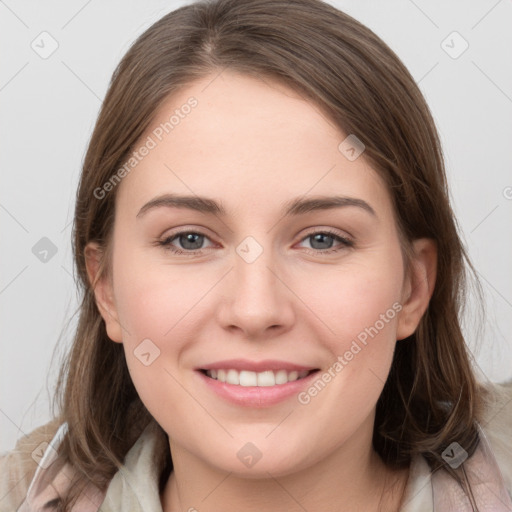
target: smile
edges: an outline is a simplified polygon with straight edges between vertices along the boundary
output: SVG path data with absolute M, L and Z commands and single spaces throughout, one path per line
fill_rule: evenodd
M 305 378 L 315 370 L 290 371 L 283 369 L 275 371 L 269 370 L 258 372 L 244 370 L 240 371 L 233 369 L 213 369 L 209 370 L 203 370 L 204 374 L 212 379 L 229 384 L 247 387 L 266 387 L 284 384 Z
M 320 370 L 303 368 L 295 369 L 280 369 L 276 366 L 271 370 L 262 370 L 260 365 L 259 371 L 243 369 L 223 368 L 219 365 L 217 368 L 197 369 L 195 373 L 210 392 L 222 399 L 236 406 L 255 408 L 264 408 L 273 406 L 290 399 L 296 398 L 298 394 L 310 385 L 315 376 Z

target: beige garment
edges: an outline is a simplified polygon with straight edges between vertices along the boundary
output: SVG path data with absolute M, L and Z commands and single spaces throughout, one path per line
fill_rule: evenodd
M 480 426 L 481 441 L 476 452 L 459 466 L 459 470 L 464 470 L 473 491 L 473 501 L 466 496 L 452 478 L 444 470 L 433 473 L 422 456 L 416 456 L 412 461 L 401 512 L 474 512 L 512 512 L 512 381 L 505 384 L 489 385 L 493 399 Z M 44 512 L 46 504 L 56 498 L 69 481 L 72 470 L 69 465 L 63 465 L 56 456 L 55 450 L 66 431 L 67 424 L 58 425 L 54 421 L 42 426 L 18 441 L 15 449 L 0 457 L 0 512 Z M 72 512 L 110 512 L 119 511 L 142 512 L 162 512 L 158 486 L 160 467 L 155 461 L 160 460 L 163 443 L 162 431 L 152 422 L 146 428 L 126 456 L 123 469 L 115 474 L 104 494 L 93 488 L 87 489 Z

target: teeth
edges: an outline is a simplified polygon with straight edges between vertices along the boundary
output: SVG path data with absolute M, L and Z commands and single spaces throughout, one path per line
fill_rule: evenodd
M 286 370 L 280 370 L 276 372 L 275 377 L 275 383 L 278 384 L 286 384 L 284 383 L 288 382 L 288 374 Z
M 247 371 L 241 371 L 239 375 L 239 384 L 242 386 L 257 386 L 257 375 L 255 372 Z M 229 370 L 232 371 L 236 372 L 236 370 Z
M 274 386 L 276 383 L 273 371 L 268 370 L 270 371 L 266 371 L 256 374 L 257 378 L 257 385 L 260 386 Z
M 207 370 L 206 374 L 210 377 L 221 382 L 225 382 L 232 385 L 265 387 L 284 384 L 306 377 L 309 373 L 308 369 L 300 372 L 296 371 L 280 370 L 276 371 L 269 370 L 257 373 L 250 371 L 238 371 L 234 369 L 219 369 L 217 370 Z
M 236 370 L 232 369 L 231 369 L 227 371 L 227 372 L 225 381 L 230 384 L 237 385 L 241 384 L 240 383 L 240 376 Z

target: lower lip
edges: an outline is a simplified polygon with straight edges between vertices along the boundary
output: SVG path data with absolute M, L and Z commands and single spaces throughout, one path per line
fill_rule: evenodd
M 308 386 L 318 373 L 318 371 L 313 372 L 307 376 L 301 379 L 283 384 L 271 386 L 242 386 L 225 383 L 209 377 L 200 371 L 197 372 L 207 386 L 218 395 L 236 405 L 255 408 L 262 408 L 274 405 L 300 393 L 301 390 Z

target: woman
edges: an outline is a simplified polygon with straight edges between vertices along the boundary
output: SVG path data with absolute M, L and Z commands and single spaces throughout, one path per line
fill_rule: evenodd
M 354 510 L 383 511 L 512 510 L 512 386 L 477 382 L 460 327 L 467 267 L 473 271 L 459 237 L 449 200 L 440 144 L 430 112 L 412 77 L 391 50 L 369 29 L 327 4 L 314 0 L 287 2 L 222 0 L 190 4 L 163 17 L 138 38 L 116 69 L 86 154 L 77 196 L 74 230 L 74 255 L 84 295 L 74 345 L 58 382 L 61 400 L 55 420 L 32 433 L 2 460 L 2 493 L 5 510 L 189 510 Z

